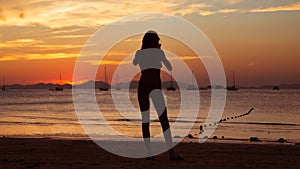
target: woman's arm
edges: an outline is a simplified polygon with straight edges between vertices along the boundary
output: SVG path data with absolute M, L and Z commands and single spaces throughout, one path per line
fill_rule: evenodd
M 138 60 L 138 54 L 136 52 L 135 57 L 133 60 L 133 65 L 135 66 L 139 63 Z
M 163 51 L 162 53 L 162 61 L 168 70 L 171 71 L 172 70 L 172 66 L 168 60 L 167 59 Z

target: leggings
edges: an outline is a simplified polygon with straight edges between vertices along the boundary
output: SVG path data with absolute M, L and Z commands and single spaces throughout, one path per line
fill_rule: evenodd
M 170 128 L 169 123 L 167 116 L 167 110 L 165 106 L 165 102 L 161 89 L 160 69 L 148 69 L 142 71 L 142 75 L 139 82 L 138 93 L 138 98 L 140 109 L 140 110 L 142 114 L 143 128 L 142 126 L 143 133 L 143 137 L 145 138 L 149 138 L 150 136 L 149 126 L 150 118 L 150 97 L 158 114 L 159 118 L 163 131 L 165 131 Z

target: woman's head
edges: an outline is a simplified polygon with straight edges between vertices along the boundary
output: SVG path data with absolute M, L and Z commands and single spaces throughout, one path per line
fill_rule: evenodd
M 147 31 L 144 36 L 142 40 L 142 48 L 140 49 L 144 50 L 142 49 L 153 48 L 160 48 L 161 44 L 159 44 L 159 42 L 160 38 L 159 38 L 157 33 L 155 31 L 149 30 L 151 31 Z

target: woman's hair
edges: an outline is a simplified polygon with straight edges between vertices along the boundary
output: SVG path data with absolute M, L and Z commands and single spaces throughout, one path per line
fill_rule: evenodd
M 142 49 L 153 48 L 160 48 L 161 44 L 159 44 L 159 42 L 160 38 L 159 38 L 157 33 L 155 31 L 149 30 L 151 31 L 147 31 L 144 36 L 142 40 L 142 45 L 141 49 L 144 50 Z

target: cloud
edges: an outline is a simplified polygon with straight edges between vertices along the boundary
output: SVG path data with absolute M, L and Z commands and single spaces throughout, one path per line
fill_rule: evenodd
M 300 10 L 300 2 L 297 3 L 285 6 L 280 6 L 274 7 L 264 8 L 260 9 L 262 8 L 254 9 L 250 10 L 250 12 L 269 12 L 284 11 L 295 11 Z
M 67 0 L 63 1 L 47 0 L 29 0 L 25 1 L 19 0 L 11 0 L 9 1 L 0 1 L 0 25 L 18 25 L 20 26 L 36 24 L 37 23 L 52 28 L 57 28 L 75 25 L 84 26 L 91 26 L 98 27 L 108 23 L 117 18 L 131 14 L 145 12 L 162 12 L 164 13 L 181 15 L 196 14 L 204 16 L 220 13 L 247 12 L 264 12 L 271 11 L 294 10 L 299 10 L 299 4 L 294 4 L 298 1 L 293 0 L 279 1 L 271 1 L 263 0 L 259 1 L 247 0 L 189 0 L 185 1 L 165 0 L 139 1 L 124 1 L 106 0 L 102 1 L 88 0 L 81 0 L 75 1 Z
M 206 15 L 208 11 L 202 10 L 204 9 L 211 6 L 211 5 L 205 3 L 201 3 L 195 4 L 191 3 L 193 4 L 186 4 L 183 6 L 182 7 L 178 6 L 177 6 L 175 11 L 176 11 L 177 14 L 184 15 L 195 13 L 199 13 L 201 15 Z
M 92 36 L 89 34 L 87 35 L 64 35 L 54 36 L 54 38 L 86 38 Z
M 111 22 L 115 19 L 132 14 L 144 12 L 160 12 L 184 16 L 192 14 L 199 16 L 206 16 L 218 14 L 221 15 L 226 15 L 230 13 L 253 13 L 283 11 L 300 10 L 300 2 L 294 0 L 276 1 L 260 0 L 262 1 L 244 0 L 188 0 L 184 1 L 170 0 L 134 1 L 126 1 L 106 0 L 102 1 L 92 0 L 80 0 L 76 1 L 66 0 L 62 1 L 48 0 L 18 0 L 0 1 L 0 45 L 1 49 L 0 54 L 1 60 L 24 59 L 39 59 L 64 58 L 75 57 L 80 51 L 86 40 L 101 26 Z M 127 42 L 133 43 L 141 39 L 128 39 Z M 137 18 L 137 20 L 146 18 Z
M 16 57 L 6 56 L 2 56 L 1 58 L 0 56 L 0 61 L 4 61 L 17 60 L 17 58 Z
M 7 47 L 20 47 L 24 46 L 38 44 L 43 42 L 41 41 L 40 41 L 33 39 L 15 39 L 17 40 L 5 41 L 4 43 L 0 43 L 0 47 L 4 48 Z
M 84 27 L 76 26 L 65 27 L 52 29 L 43 25 L 35 24 L 36 25 L 24 26 L 1 26 L 0 29 L 0 53 L 1 61 L 6 60 L 33 59 L 43 59 L 66 58 L 73 57 L 76 53 L 78 57 L 78 55 L 83 45 L 88 38 L 94 31 L 95 33 L 95 28 Z
M 87 58 L 82 62 L 88 63 L 92 65 L 113 65 L 128 64 L 132 64 L 132 61 L 130 60 L 122 61 L 122 59 L 118 60 L 119 59 L 113 60 L 112 61 L 112 57 L 109 57 L 110 56 L 130 56 L 131 58 L 135 57 L 131 54 L 133 53 L 124 53 L 114 52 L 110 54 L 107 59 L 105 59 L 100 62 L 99 60 L 95 59 L 95 55 L 94 57 Z M 181 60 L 186 60 L 184 61 L 191 60 L 196 60 L 200 58 L 197 56 L 181 56 L 175 57 L 177 56 L 168 56 L 168 59 L 171 60 L 178 60 L 178 57 L 179 57 L 180 61 Z
M 42 59 L 55 59 L 70 58 L 74 58 L 78 57 L 78 54 L 74 53 L 76 54 L 66 53 L 49 53 L 47 54 L 27 54 L 26 57 L 27 60 Z
M 80 25 L 97 26 L 101 25 L 106 24 L 119 17 L 134 13 L 146 12 L 155 11 L 168 12 L 167 8 L 168 9 L 172 9 L 176 4 L 172 2 L 164 1 L 160 2 L 156 1 L 140 1 L 142 2 L 134 1 L 123 1 L 123 3 L 118 1 L 96 1 L 92 0 L 80 1 L 60 1 L 50 0 L 46 1 L 42 0 L 30 0 L 26 1 L 27 3 L 15 0 L 11 0 L 15 3 L 1 1 L 0 4 L 4 9 L 1 16 L 6 17 L 6 21 L 0 21 L 0 25 L 30 25 L 33 23 L 38 23 L 52 28 L 65 26 L 72 25 Z M 26 19 L 24 16 L 26 13 Z
M 6 17 L 3 13 L 3 11 L 1 7 L 0 9 L 0 20 L 5 21 L 6 21 Z
M 226 0 L 224 1 L 230 4 L 236 4 L 242 2 L 244 0 Z
M 219 10 L 218 13 L 229 13 L 240 12 L 240 10 L 238 9 L 221 9 L 223 10 Z
M 195 60 L 199 59 L 199 56 L 180 56 L 178 57 L 182 60 Z

